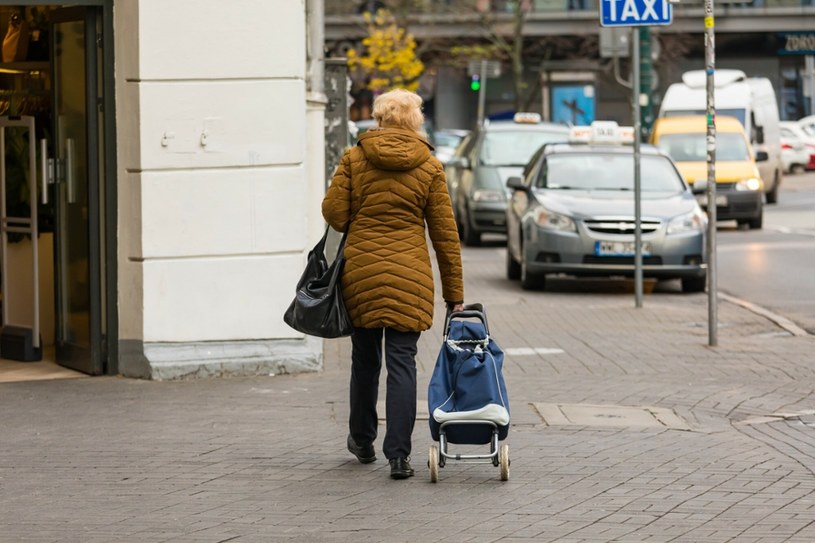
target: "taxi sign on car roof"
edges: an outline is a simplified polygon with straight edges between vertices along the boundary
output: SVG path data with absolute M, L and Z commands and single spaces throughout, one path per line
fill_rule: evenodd
M 531 112 L 518 112 L 513 116 L 513 120 L 515 123 L 532 124 L 537 124 L 541 122 L 541 115 L 537 113 Z
M 569 142 L 574 143 L 601 144 L 611 144 L 616 145 L 633 143 L 634 137 L 634 131 L 633 127 L 627 126 L 619 126 L 615 121 L 595 121 L 589 126 L 575 126 L 570 128 Z

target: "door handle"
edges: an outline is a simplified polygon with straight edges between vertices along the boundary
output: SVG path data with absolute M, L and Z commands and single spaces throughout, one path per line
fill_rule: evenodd
M 44 206 L 48 204 L 48 185 L 54 183 L 53 174 L 53 161 L 48 158 L 48 153 L 47 140 L 43 138 L 40 140 L 40 144 L 41 192 L 41 202 Z
M 74 181 L 73 163 L 74 163 L 74 138 L 66 138 L 65 143 L 65 178 L 67 186 L 67 197 L 68 203 L 76 203 L 77 199 L 76 189 Z

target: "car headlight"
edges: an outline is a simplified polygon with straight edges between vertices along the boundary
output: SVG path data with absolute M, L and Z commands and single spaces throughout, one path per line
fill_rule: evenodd
M 691 212 L 675 217 L 668 223 L 667 230 L 667 235 L 676 234 L 691 231 L 697 231 L 706 229 L 707 217 L 699 208 Z
M 535 210 L 535 222 L 543 228 L 554 230 L 576 232 L 577 230 L 574 221 L 568 216 L 553 212 L 544 208 L 540 207 Z
M 474 190 L 472 198 L 474 202 L 495 202 L 504 200 L 504 193 L 500 191 L 483 189 Z
M 757 178 L 748 178 L 737 182 L 735 186 L 736 190 L 741 191 L 756 191 L 762 189 L 762 181 Z

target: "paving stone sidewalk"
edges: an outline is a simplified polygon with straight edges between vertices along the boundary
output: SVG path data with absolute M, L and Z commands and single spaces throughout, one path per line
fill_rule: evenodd
M 425 463 L 431 442 L 425 419 L 416 422 L 413 459 L 417 477 L 404 481 L 390 481 L 385 460 L 361 466 L 345 450 L 349 340 L 326 341 L 325 369 L 321 374 L 167 382 L 106 378 L 0 384 L 0 542 L 333 542 L 726 542 L 815 542 L 815 338 L 792 336 L 769 319 L 728 302 L 719 303 L 719 347 L 707 346 L 707 295 L 681 295 L 675 285 L 661 285 L 638 310 L 625 282 L 553 281 L 545 291 L 529 293 L 504 278 L 502 247 L 464 250 L 467 300 L 486 304 L 492 335 L 506 352 L 505 369 L 514 418 L 508 440 L 512 462 L 509 482 L 501 482 L 494 466 L 447 463 L 437 484 L 430 483 Z M 420 406 L 441 341 L 441 318 L 421 337 L 419 357 Z

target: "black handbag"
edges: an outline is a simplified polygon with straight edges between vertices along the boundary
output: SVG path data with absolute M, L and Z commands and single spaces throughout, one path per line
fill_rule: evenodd
M 341 290 L 341 276 L 345 260 L 343 251 L 347 235 L 347 231 L 342 235 L 334 261 L 329 266 L 325 254 L 325 244 L 329 231 L 327 227 L 325 234 L 309 253 L 306 267 L 297 285 L 295 297 L 284 315 L 284 321 L 294 329 L 309 335 L 325 338 L 334 338 L 352 335 L 353 326 L 345 306 Z

